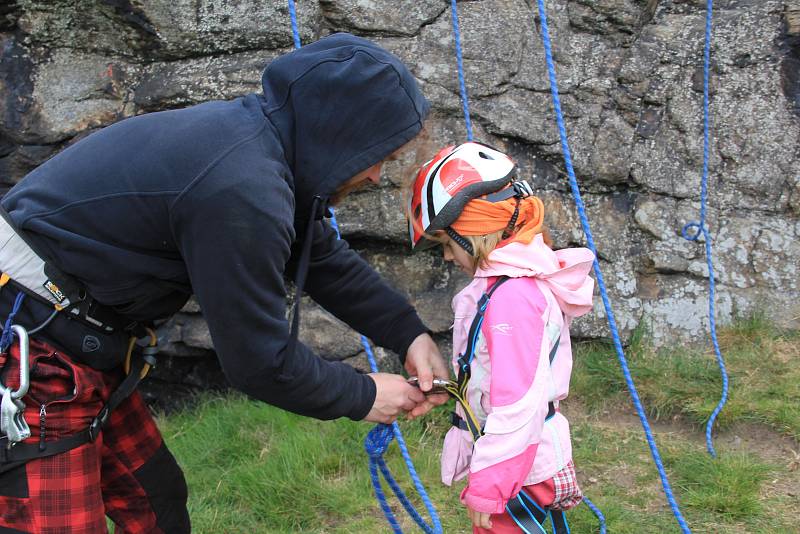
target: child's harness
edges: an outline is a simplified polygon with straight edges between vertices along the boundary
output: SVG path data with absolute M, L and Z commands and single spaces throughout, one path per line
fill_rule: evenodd
M 501 276 L 491 285 L 478 301 L 476 314 L 469 329 L 467 347 L 457 360 L 459 365 L 457 381 L 451 382 L 446 388 L 449 394 L 454 397 L 461 406 L 465 415 L 463 419 L 454 410 L 451 414 L 451 421 L 453 425 L 472 434 L 473 441 L 477 441 L 484 433 L 482 428 L 467 399 L 467 388 L 471 373 L 471 364 L 473 360 L 485 313 L 491 297 L 498 287 L 508 280 L 509 276 Z M 506 511 L 522 530 L 525 534 L 547 534 L 544 525 L 549 516 L 555 534 L 569 534 L 570 531 L 563 511 L 542 508 L 523 489 L 506 504 Z M 549 354 L 549 360 L 552 364 L 558 349 L 559 343 L 558 337 Z M 549 401 L 546 421 L 556 414 L 555 403 Z
M 127 319 L 95 301 L 79 281 L 57 268 L 42 255 L 15 225 L 6 211 L 0 207 L 0 309 L 10 310 L 0 341 L 0 352 L 6 352 L 16 337 L 20 345 L 20 382 L 16 391 L 6 387 L 0 379 L 0 474 L 33 459 L 62 453 L 96 439 L 112 411 L 134 391 L 139 382 L 155 364 L 155 356 L 158 350 L 156 335 L 151 328 Z M 35 335 L 63 350 L 77 361 L 99 370 L 109 370 L 123 364 L 126 376 L 88 427 L 81 432 L 58 440 L 35 443 L 20 443 L 32 435 L 23 415 L 24 403 L 20 400 L 27 393 L 30 370 L 28 338 Z M 141 338 L 148 339 L 145 347 L 136 342 Z M 18 291 L 9 292 L 12 287 Z

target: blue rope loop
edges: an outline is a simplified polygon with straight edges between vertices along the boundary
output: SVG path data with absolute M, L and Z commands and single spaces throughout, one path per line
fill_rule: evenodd
M 432 534 L 442 534 L 442 528 L 439 516 L 422 483 L 417 473 L 398 423 L 394 422 L 390 425 L 379 424 L 369 432 L 365 440 L 365 448 L 370 456 L 370 469 L 372 473 L 374 463 L 383 464 L 381 471 L 403 507 L 425 533 Z M 392 437 L 396 440 L 415 488 L 428 511 L 432 525 L 427 524 L 410 502 L 402 490 L 391 475 L 382 456 L 391 441 Z M 397 523 L 380 487 L 380 482 L 376 474 L 372 479 L 374 491 L 388 522 L 394 527 Z M 366 337 L 362 335 L 361 340 L 372 372 L 378 372 L 378 366 L 370 344 Z M 398 525 L 395 534 L 403 534 Z M 378 454 L 376 450 L 382 447 L 383 451 Z M 388 429 L 391 429 L 391 435 L 387 437 Z M 372 458 L 375 453 L 380 459 Z M 337 225 L 334 218 L 331 225 Z M 338 225 L 334 227 L 338 235 Z M 371 448 L 366 445 L 369 439 Z
M 14 319 L 20 308 L 25 298 L 25 294 L 23 292 L 19 292 L 16 297 L 13 307 L 6 320 L 4 326 L 0 340 L 0 353 L 5 353 L 13 342 L 13 332 L 11 327 L 14 323 Z
M 541 23 L 541 29 L 553 103 L 562 147 L 562 151 L 572 193 L 588 245 L 595 255 L 593 266 L 607 317 L 618 359 L 637 414 L 643 427 L 651 454 L 656 465 L 667 500 L 682 531 L 686 534 L 691 533 L 676 502 L 648 421 L 629 370 L 602 274 L 597 257 L 596 249 L 573 167 L 560 101 L 554 65 L 544 0 L 537 0 L 538 11 Z
M 710 416 L 705 429 L 706 445 L 707 450 L 712 457 L 716 458 L 717 454 L 713 445 L 712 430 L 717 417 L 724 407 L 727 401 L 729 390 L 729 380 L 724 359 L 718 342 L 716 330 L 715 291 L 715 274 L 713 266 L 712 255 L 711 235 L 705 224 L 708 189 L 709 161 L 710 146 L 709 91 L 710 52 L 713 6 L 713 0 L 707 0 L 704 51 L 704 72 L 703 119 L 704 137 L 703 160 L 703 169 L 701 181 L 701 195 L 700 222 L 690 222 L 682 228 L 682 236 L 689 241 L 697 241 L 700 235 L 704 236 L 705 251 L 709 280 L 709 312 L 710 334 L 715 355 L 722 379 L 722 390 L 720 400 Z
M 706 230 L 702 223 L 697 221 L 693 221 L 686 224 L 682 229 L 681 233 L 683 238 L 689 241 L 697 241 L 700 235 L 706 235 Z

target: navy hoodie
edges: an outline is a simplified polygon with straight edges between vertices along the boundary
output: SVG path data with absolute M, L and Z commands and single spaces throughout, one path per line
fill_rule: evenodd
M 299 342 L 293 349 L 286 314 L 285 277 L 307 274 L 304 289 L 317 302 L 358 331 L 402 355 L 416 336 L 427 331 L 412 307 L 340 239 L 321 216 L 327 199 L 344 181 L 385 158 L 420 132 L 429 107 L 408 70 L 398 59 L 368 40 L 337 33 L 270 62 L 263 75 L 263 95 L 253 94 L 230 101 L 214 101 L 179 110 L 147 114 L 118 122 L 72 145 L 30 173 L 3 198 L 2 204 L 15 222 L 54 264 L 83 283 L 95 299 L 131 319 L 144 321 L 165 318 L 177 312 L 194 292 L 204 313 L 221 364 L 231 384 L 254 397 L 293 412 L 325 419 L 343 416 L 362 420 L 376 398 L 374 381 L 345 364 L 325 361 Z M 307 265 L 297 272 L 302 241 L 311 240 Z M 322 209 L 312 214 L 312 198 L 321 197 Z

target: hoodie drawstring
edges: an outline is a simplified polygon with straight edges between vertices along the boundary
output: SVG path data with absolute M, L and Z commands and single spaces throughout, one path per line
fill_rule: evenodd
M 290 337 L 284 357 L 284 368 L 280 378 L 287 379 L 291 378 L 285 369 L 285 364 L 290 361 L 294 356 L 298 341 L 301 306 L 301 300 L 310 262 L 310 254 L 314 236 L 314 227 L 316 222 L 320 217 L 319 211 L 319 206 L 323 205 L 323 199 L 317 195 L 313 199 L 306 231 L 303 239 L 303 243 L 301 255 L 298 264 L 295 282 L 296 289 L 295 298 L 295 305 L 290 333 Z

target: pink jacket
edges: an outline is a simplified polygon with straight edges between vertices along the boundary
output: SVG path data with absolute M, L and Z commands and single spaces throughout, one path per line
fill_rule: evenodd
M 468 332 L 477 309 L 477 302 L 498 276 L 512 277 L 495 291 L 487 308 L 471 369 L 468 396 L 470 405 L 483 426 L 485 434 L 474 445 L 470 432 L 453 428 L 446 434 L 442 458 L 442 481 L 449 485 L 469 474 L 468 483 L 462 494 L 462 502 L 476 510 L 487 513 L 502 513 L 508 500 L 519 492 L 521 488 L 550 478 L 572 459 L 568 421 L 559 413 L 545 422 L 549 401 L 557 402 L 567 397 L 572 364 L 569 327 L 572 318 L 585 314 L 592 309 L 593 280 L 588 276 L 595 256 L 588 249 L 579 248 L 551 251 L 539 234 L 530 244 L 512 243 L 491 252 L 489 268 L 478 269 L 472 282 L 453 298 L 453 365 L 457 372 L 457 356 L 465 350 Z M 551 365 L 548 355 L 559 337 L 559 347 Z M 461 406 L 455 410 L 463 417 Z

